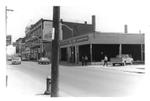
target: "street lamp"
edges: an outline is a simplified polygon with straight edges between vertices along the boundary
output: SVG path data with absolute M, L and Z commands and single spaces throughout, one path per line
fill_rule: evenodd
M 8 9 L 6 5 L 5 8 L 5 34 L 7 38 L 7 12 L 10 11 L 11 11 L 11 12 L 15 10 L 9 9 Z M 8 84 L 7 85 L 8 77 L 7 72 L 6 74 L 6 88 Z M 7 51 L 7 46 L 6 48 L 6 53 Z
M 7 20 L 8 16 L 7 18 L 7 13 L 8 11 L 13 12 L 15 10 L 9 9 L 8 9 L 6 5 L 5 8 L 5 33 L 7 36 Z

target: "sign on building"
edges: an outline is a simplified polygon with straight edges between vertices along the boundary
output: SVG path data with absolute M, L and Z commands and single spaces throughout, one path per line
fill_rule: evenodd
M 44 22 L 43 26 L 44 24 L 43 29 L 43 40 L 48 41 L 52 41 L 52 37 L 53 29 L 53 23 L 49 21 L 44 21 Z

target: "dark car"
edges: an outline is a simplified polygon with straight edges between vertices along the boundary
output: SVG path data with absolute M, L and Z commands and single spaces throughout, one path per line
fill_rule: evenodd
M 38 60 L 38 64 L 50 64 L 50 60 L 46 57 L 42 57 Z

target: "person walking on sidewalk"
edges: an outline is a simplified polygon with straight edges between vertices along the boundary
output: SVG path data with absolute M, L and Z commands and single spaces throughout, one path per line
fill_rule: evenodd
M 82 65 L 83 67 L 85 64 L 85 57 L 83 55 L 81 59 Z
M 88 57 L 86 55 L 85 57 L 85 65 L 87 65 L 88 61 Z
M 103 66 L 108 66 L 108 57 L 106 55 L 104 58 L 104 62 Z

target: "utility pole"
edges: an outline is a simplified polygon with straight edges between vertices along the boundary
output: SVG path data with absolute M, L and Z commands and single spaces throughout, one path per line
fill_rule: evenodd
M 51 74 L 51 97 L 58 97 L 58 81 L 59 77 L 58 79 L 59 75 L 59 42 L 60 26 L 60 7 L 58 6 L 54 6 L 53 9 L 53 26 L 55 30 L 54 33 L 54 40 L 52 42 L 52 59 Z

